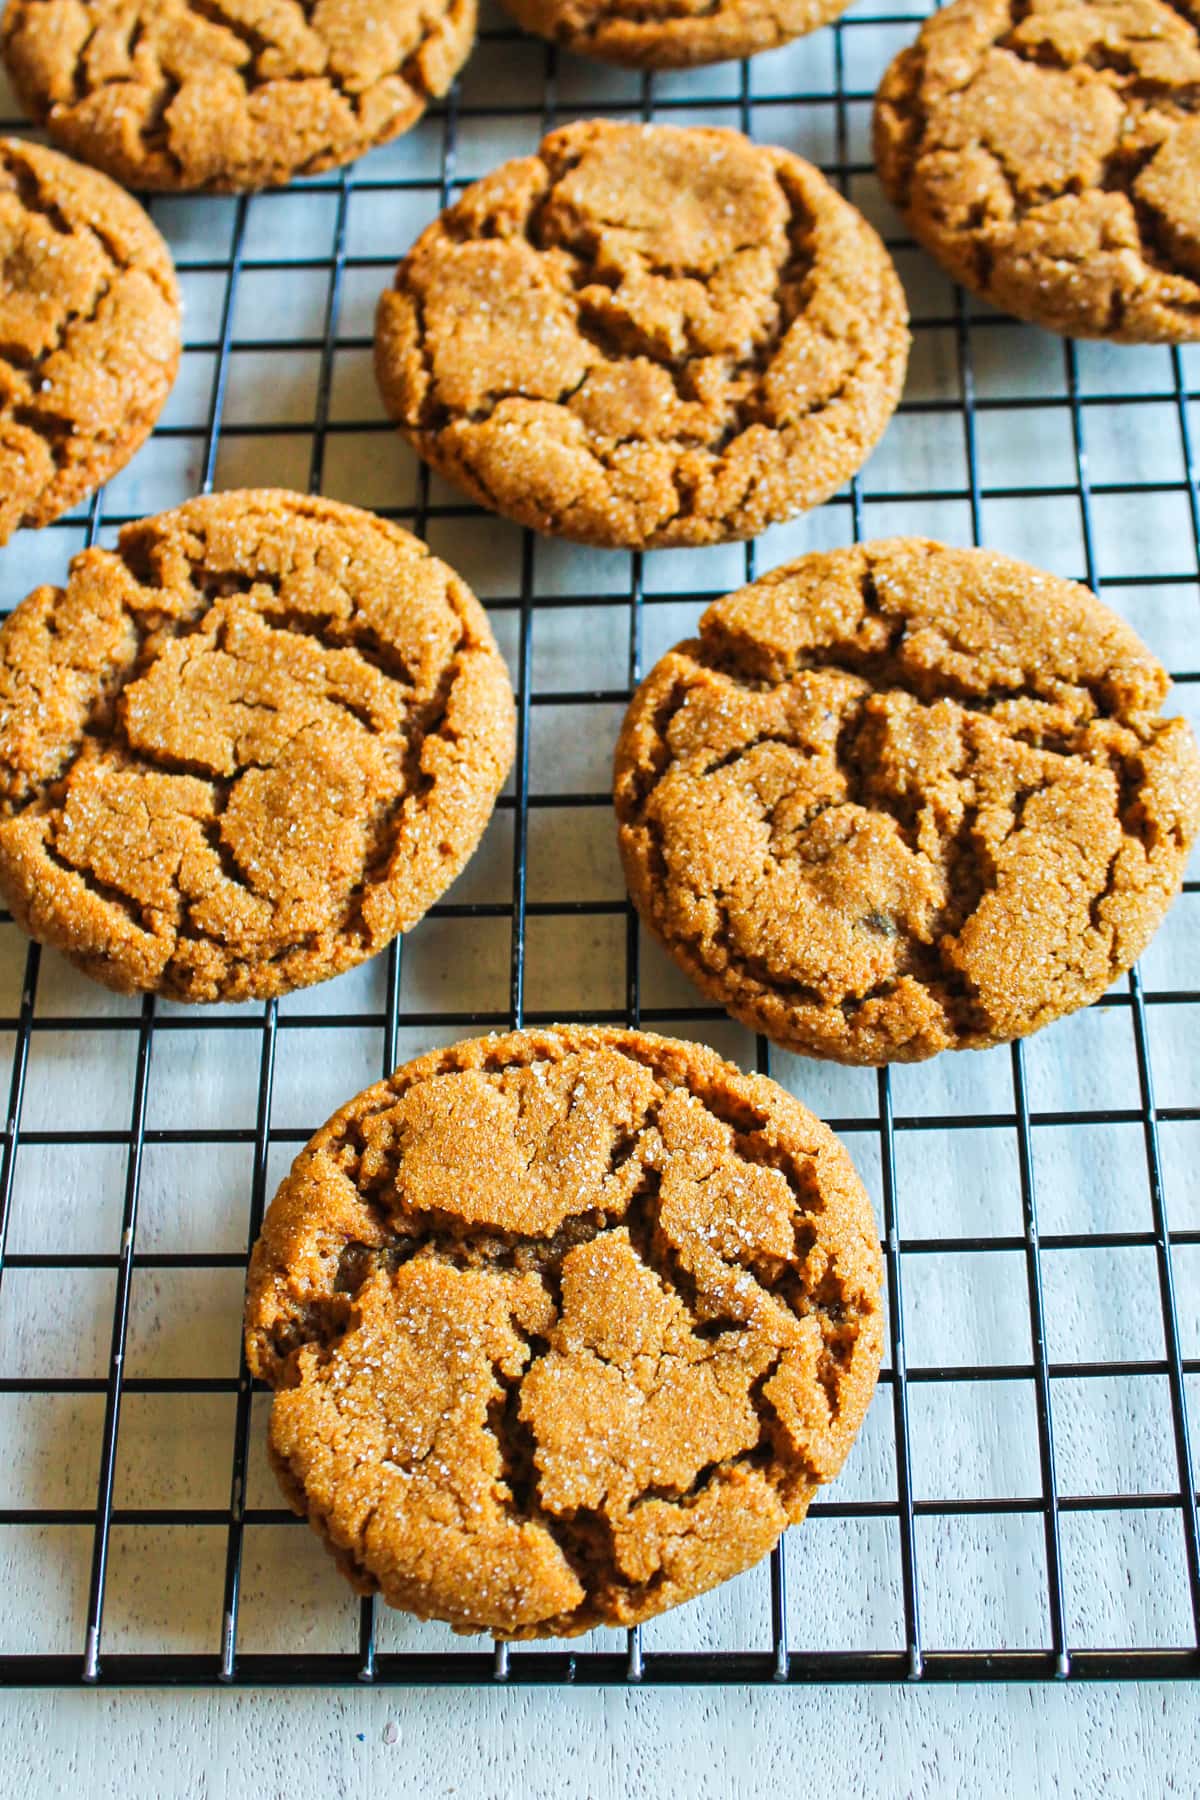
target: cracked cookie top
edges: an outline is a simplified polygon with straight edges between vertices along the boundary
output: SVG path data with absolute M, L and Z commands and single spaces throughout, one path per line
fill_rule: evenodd
M 255 490 L 211 495 L 123 529 L 116 550 L 88 549 L 73 559 L 68 586 L 37 588 L 0 628 L 0 885 L 20 925 L 111 987 L 202 1002 L 267 997 L 332 976 L 370 956 L 417 921 L 463 866 L 484 829 L 513 755 L 513 705 L 507 675 L 480 604 L 455 574 L 406 532 L 358 509 L 285 491 Z
M 759 1560 L 841 1466 L 873 1392 L 881 1355 L 881 1260 L 872 1210 L 847 1153 L 829 1130 L 773 1081 L 744 1074 L 703 1047 L 646 1034 L 586 1028 L 523 1032 L 465 1042 L 427 1055 L 351 1101 L 307 1145 L 274 1199 L 251 1260 L 245 1318 L 249 1367 L 276 1390 L 269 1427 L 270 1454 L 288 1499 L 320 1531 L 355 1584 L 421 1616 L 504 1637 L 574 1635 L 598 1624 L 627 1626 L 690 1598 Z
M 236 192 L 280 185 L 352 160 L 413 126 L 432 98 L 445 92 L 469 52 L 477 22 L 474 0 L 213 0 L 9 0 L 0 30 L 4 57 L 22 100 L 63 146 L 129 185 L 145 189 Z
M 659 662 L 634 696 L 616 749 L 615 792 L 621 856 L 635 905 L 685 971 L 735 1016 L 796 1052 L 856 1063 L 918 1060 L 948 1048 L 983 1047 L 1024 1035 L 1095 999 L 1138 958 L 1177 892 L 1200 821 L 1200 755 L 1188 724 L 1161 716 L 1169 678 L 1127 625 L 1083 588 L 1001 555 L 899 538 L 799 559 L 708 608 L 697 640 L 680 644 Z
M 915 44 L 895 59 L 880 85 L 875 110 L 875 155 L 883 185 L 918 237 L 960 282 L 1004 310 L 1069 335 L 1137 342 L 1200 340 L 1200 0 L 956 0 L 926 21 Z
M 849 0 L 505 0 L 505 4 L 522 27 L 574 52 L 631 67 L 657 69 L 683 68 L 742 58 L 775 48 L 832 20 L 844 11 Z
M 632 547 L 701 544 L 753 536 L 768 524 L 826 499 L 865 459 L 898 401 L 909 347 L 903 293 L 885 249 L 865 221 L 806 162 L 727 130 L 591 122 L 569 126 L 546 137 L 537 156 L 508 163 L 474 186 L 421 235 L 378 305 L 376 371 L 388 410 L 420 454 L 481 503 L 535 529 L 594 544 Z
M 181 352 L 180 304 L 174 268 L 166 245 L 142 208 L 107 178 L 39 145 L 15 139 L 0 140 L 0 544 L 21 526 L 42 526 L 63 514 L 125 464 L 151 430 L 173 384 Z

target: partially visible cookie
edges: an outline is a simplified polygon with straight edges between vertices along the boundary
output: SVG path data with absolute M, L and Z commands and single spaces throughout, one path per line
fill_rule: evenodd
M 107 178 L 35 143 L 0 138 L 0 535 L 3 544 L 19 526 L 43 526 L 67 511 L 126 463 L 149 433 L 175 381 L 181 346 L 180 299 L 169 250 L 141 206 Z
M 683 68 L 743 58 L 777 47 L 840 16 L 850 0 L 750 0 L 688 0 L 505 0 L 505 5 L 524 29 L 555 42 L 569 51 L 636 68 L 661 69 Z
M 484 830 L 513 754 L 513 702 L 506 672 L 481 606 L 457 576 L 408 533 L 356 508 L 278 490 L 216 493 L 123 529 L 116 550 L 88 549 L 73 559 L 68 586 L 37 588 L 0 628 L 0 887 L 20 925 L 108 986 L 198 1002 L 267 997 L 335 975 L 372 955 L 417 921 L 463 866 Z
M 378 306 L 375 365 L 387 409 L 418 452 L 477 501 L 535 529 L 594 544 L 630 547 L 697 545 L 743 538 L 829 497 L 864 461 L 898 402 L 909 348 L 904 295 L 886 251 L 864 219 L 809 165 L 786 151 L 758 146 L 731 130 L 591 122 L 568 126 L 544 139 L 537 156 L 509 162 L 474 186 L 419 237 Z
M 352 1100 L 309 1142 L 270 1206 L 249 1270 L 245 1332 L 250 1369 L 274 1388 L 269 1454 L 289 1502 L 323 1536 L 354 1585 L 421 1616 L 511 1639 L 576 1634 L 596 1625 L 628 1626 L 675 1606 L 757 1562 L 840 1468 L 868 1406 L 882 1357 L 881 1260 L 872 1209 L 845 1149 L 822 1123 L 770 1079 L 745 1075 L 704 1047 L 631 1031 L 559 1028 L 478 1039 L 433 1052 Z
M 1007 312 L 1069 335 L 1129 342 L 1200 340 L 1200 11 L 1193 0 L 955 0 L 926 20 L 914 45 L 894 59 L 879 88 L 875 112 L 875 155 L 883 186 L 924 246 L 965 286 Z
M 133 187 L 160 190 L 238 192 L 280 185 L 350 161 L 410 128 L 451 83 L 474 42 L 477 0 L 317 0 L 317 4 L 246 4 L 244 0 L 8 0 L 0 31 L 4 58 L 23 102 L 61 145 Z
M 680 644 L 657 664 L 633 698 L 616 750 L 615 791 L 621 856 L 635 905 L 681 967 L 737 1018 L 801 1053 L 865 1064 L 923 1059 L 943 1049 L 984 1047 L 1022 1036 L 1096 999 L 1143 951 L 1178 890 L 1200 822 L 1200 754 L 1186 721 L 1161 716 L 1169 678 L 1127 625 L 1085 589 L 1001 555 L 899 538 L 799 559 L 708 608 L 697 640 Z

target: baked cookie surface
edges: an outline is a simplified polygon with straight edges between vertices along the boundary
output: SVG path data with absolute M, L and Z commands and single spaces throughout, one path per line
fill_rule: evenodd
M 615 793 L 622 861 L 636 907 L 683 969 L 737 1018 L 799 1053 L 864 1064 L 922 1059 L 944 1049 L 983 1047 L 1024 1035 L 1096 999 L 1143 951 L 1179 888 L 1200 820 L 1200 753 L 1187 722 L 1161 716 L 1169 678 L 1127 625 L 1084 588 L 996 554 L 899 538 L 799 559 L 708 608 L 697 640 L 681 644 L 659 661 L 633 699 L 616 748 Z
M 462 582 L 408 533 L 358 509 L 278 490 L 216 493 L 122 530 L 117 550 L 87 549 L 73 560 L 67 586 L 37 588 L 0 628 L 0 886 L 20 925 L 111 988 L 203 1001 L 267 997 L 332 976 L 364 960 L 417 921 L 463 866 L 483 831 L 513 756 L 512 689 L 482 608 Z
M 479 502 L 535 529 L 603 546 L 697 545 L 742 538 L 828 497 L 868 455 L 900 398 L 908 347 L 904 295 L 884 247 L 866 222 L 808 163 L 727 130 L 590 122 L 551 133 L 536 156 L 508 163 L 471 188 L 421 235 L 378 304 L 376 370 L 387 409 L 420 455 Z
M 445 92 L 470 50 L 475 30 L 476 0 L 276 0 L 270 5 L 247 5 L 244 0 L 8 0 L 0 30 L 4 58 L 21 98 L 61 145 L 131 186 L 158 190 L 235 192 L 279 185 L 350 161 L 413 126 L 432 98 Z
M 777 47 L 840 16 L 849 0 L 784 0 L 771 6 L 756 0 L 626 0 L 505 0 L 505 5 L 524 29 L 554 42 L 572 52 L 636 68 L 663 69 L 683 68 L 746 57 Z
M 167 247 L 141 206 L 107 178 L 35 143 L 0 138 L 0 258 L 5 276 L 0 291 L 0 544 L 21 526 L 43 526 L 67 511 L 126 463 L 149 433 L 170 392 L 177 371 L 181 344 L 180 302 L 174 267 Z
M 894 59 L 877 93 L 874 133 L 875 155 L 883 186 L 925 246 L 959 282 L 1007 312 L 1069 335 L 1133 342 L 1200 340 L 1200 6 L 1189 0 L 956 0 L 925 22 L 915 44 Z
M 318 1529 L 356 1585 L 420 1616 L 506 1637 L 573 1635 L 598 1624 L 629 1625 L 690 1598 L 756 1562 L 842 1465 L 875 1386 L 882 1341 L 880 1242 L 869 1203 L 847 1153 L 827 1128 L 773 1081 L 743 1074 L 704 1047 L 617 1029 L 559 1028 L 480 1039 L 433 1052 L 350 1102 L 305 1147 L 271 1205 L 250 1264 L 245 1328 L 250 1369 L 274 1388 L 269 1453 L 290 1503 Z

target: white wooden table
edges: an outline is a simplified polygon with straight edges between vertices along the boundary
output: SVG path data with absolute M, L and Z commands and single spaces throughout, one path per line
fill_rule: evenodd
M 69 1794 L 96 1800 L 292 1800 L 299 1795 L 485 1800 L 627 1800 L 627 1796 L 829 1795 L 958 1800 L 965 1795 L 1053 1796 L 1058 1799 L 1194 1797 L 1197 1787 L 1195 1690 L 1182 1685 L 1152 1684 L 1137 1688 L 878 1690 L 835 1688 L 749 1692 L 677 1690 L 599 1692 L 420 1690 L 406 1692 L 136 1693 L 0 1696 L 0 1794 L 34 1800 Z

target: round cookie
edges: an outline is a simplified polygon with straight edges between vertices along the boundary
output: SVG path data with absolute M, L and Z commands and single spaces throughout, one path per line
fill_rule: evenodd
M 982 1048 L 1022 1036 L 1098 998 L 1141 954 L 1178 890 L 1200 821 L 1200 752 L 1186 722 L 1161 716 L 1169 678 L 1127 625 L 1086 589 L 998 554 L 900 538 L 798 559 L 707 609 L 697 638 L 666 654 L 635 694 L 616 747 L 615 792 L 621 857 L 637 909 L 685 972 L 740 1020 L 798 1053 L 866 1064 L 923 1059 L 945 1049 Z
M 175 381 L 181 346 L 180 302 L 174 267 L 165 243 L 142 208 L 107 178 L 35 143 L 0 138 L 0 457 L 0 544 L 21 526 L 41 527 L 67 511 L 125 464 L 148 435 Z
M 762 0 L 715 0 L 710 4 L 689 0 L 590 0 L 505 0 L 505 5 L 524 29 L 558 44 L 569 51 L 633 68 L 674 69 L 740 59 L 776 48 L 840 16 L 850 0 L 787 0 L 770 6 Z
M 410 128 L 450 85 L 475 39 L 476 0 L 317 0 L 316 4 L 247 5 L 244 0 L 8 0 L 0 31 L 0 46 L 19 95 L 61 145 L 135 188 L 180 191 L 240 192 L 281 185 L 351 161 Z
M 387 409 L 420 454 L 477 501 L 532 528 L 589 543 L 618 547 L 698 545 L 744 538 L 831 495 L 866 458 L 900 398 L 909 341 L 903 292 L 885 249 L 864 219 L 812 167 L 784 150 L 759 147 L 734 131 L 590 122 L 568 126 L 546 137 L 537 155 L 506 164 L 472 187 L 419 237 L 378 306 L 376 370 Z
M 1010 0 L 955 0 L 925 22 L 915 44 L 892 61 L 877 94 L 874 130 L 875 156 L 883 186 L 918 238 L 961 284 L 1009 313 L 1069 335 L 1127 342 L 1200 340 L 1200 6 L 1192 0 L 1041 0 L 1036 7 Z
M 458 577 L 409 534 L 357 508 L 277 490 L 216 493 L 123 529 L 116 551 L 89 548 L 74 558 L 67 586 L 37 588 L 0 628 L 0 887 L 19 924 L 110 987 L 199 1002 L 267 997 L 327 978 L 363 961 L 417 921 L 460 871 L 482 834 L 513 755 L 512 689 L 482 608 Z
M 757 1562 L 841 1467 L 874 1389 L 883 1343 L 878 1229 L 851 1160 L 831 1131 L 770 1079 L 745 1075 L 706 1048 L 634 1031 L 561 1027 L 479 1039 L 432 1052 L 351 1101 L 309 1142 L 271 1204 L 249 1268 L 246 1350 L 252 1372 L 274 1387 L 269 1452 L 287 1499 L 320 1532 L 355 1585 L 415 1614 L 508 1639 L 577 1634 L 597 1625 L 628 1626 L 677 1605 Z

